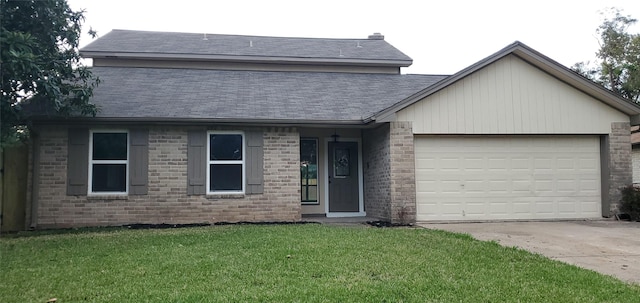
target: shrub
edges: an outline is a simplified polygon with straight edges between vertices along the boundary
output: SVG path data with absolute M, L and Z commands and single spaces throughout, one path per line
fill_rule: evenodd
M 629 215 L 631 220 L 637 221 L 640 220 L 640 187 L 634 186 L 635 185 L 630 185 L 622 189 L 622 193 L 621 206 L 620 210 L 624 213 Z

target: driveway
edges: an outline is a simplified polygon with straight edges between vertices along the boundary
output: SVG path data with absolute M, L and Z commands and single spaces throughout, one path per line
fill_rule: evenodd
M 602 220 L 598 221 L 535 222 L 472 223 L 420 224 L 422 227 L 469 234 L 478 240 L 495 241 L 504 246 L 515 246 L 557 260 L 616 277 L 624 281 L 640 284 L 640 223 L 619 221 Z

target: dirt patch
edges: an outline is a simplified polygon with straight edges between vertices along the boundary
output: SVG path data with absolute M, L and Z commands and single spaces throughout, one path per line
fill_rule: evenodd
M 122 226 L 131 229 L 161 229 L 178 228 L 201 227 L 207 226 L 236 225 L 288 225 L 311 224 L 317 224 L 317 222 L 299 221 L 294 222 L 288 221 L 255 222 L 241 221 L 239 222 L 226 222 L 204 223 L 180 224 L 168 224 L 164 223 L 160 224 L 131 224 Z
M 368 225 L 380 228 L 385 227 L 411 227 L 415 225 L 411 224 L 406 224 L 396 223 L 392 223 L 388 221 L 366 221 L 366 225 L 367 223 Z
M 134 224 L 126 225 L 122 226 L 125 227 L 129 229 L 160 229 L 179 228 L 196 227 L 209 226 L 212 224 L 205 223 L 183 224 L 168 224 L 165 223 L 161 224 Z

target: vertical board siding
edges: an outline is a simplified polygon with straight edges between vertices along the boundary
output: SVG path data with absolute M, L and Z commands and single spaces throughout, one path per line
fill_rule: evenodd
M 609 133 L 612 122 L 629 122 L 629 116 L 587 95 L 514 56 L 509 55 L 398 112 L 397 121 L 413 121 L 413 134 L 560 134 L 565 133 L 588 134 L 602 134 Z

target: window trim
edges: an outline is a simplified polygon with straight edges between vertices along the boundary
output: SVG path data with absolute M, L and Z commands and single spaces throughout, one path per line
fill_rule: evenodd
M 246 192 L 246 152 L 247 148 L 246 141 L 246 136 L 244 131 L 225 131 L 216 130 L 212 131 L 207 131 L 206 150 L 206 183 L 205 183 L 207 195 L 244 195 Z M 213 164 L 242 164 L 242 170 L 241 191 L 236 191 L 232 190 L 216 191 L 211 191 L 211 174 L 210 169 Z M 211 136 L 216 134 L 241 135 L 242 139 L 242 160 L 211 160 Z
M 130 142 L 130 132 L 125 129 L 90 129 L 89 134 L 88 174 L 87 193 L 88 196 L 125 196 L 129 194 L 129 177 L 130 149 L 131 151 Z M 93 147 L 94 133 L 125 133 L 127 136 L 127 141 L 126 145 L 127 149 L 127 156 L 126 160 L 93 160 Z M 93 192 L 93 184 L 92 180 L 93 174 L 93 164 L 125 164 L 125 192 Z
M 319 173 L 320 175 L 319 168 L 319 159 L 320 141 L 318 137 L 301 137 L 300 140 L 300 146 L 302 146 L 302 140 L 314 140 L 315 142 L 316 148 L 315 153 L 316 151 L 316 182 L 317 182 L 315 186 L 316 188 L 316 199 L 315 201 L 311 200 L 307 201 L 302 199 L 302 190 L 303 186 L 302 181 L 302 176 L 300 179 L 301 195 L 300 199 L 302 205 L 319 205 L 320 203 L 319 190 L 319 184 L 320 178 Z

